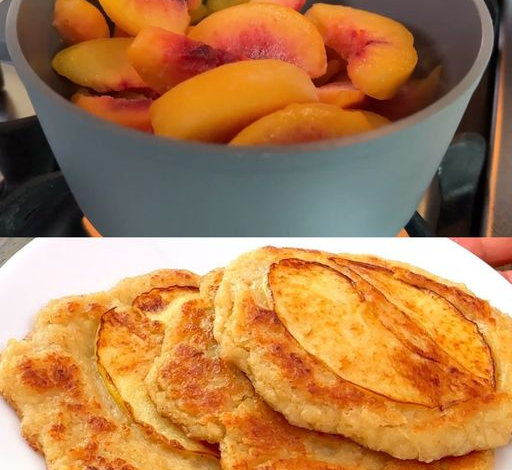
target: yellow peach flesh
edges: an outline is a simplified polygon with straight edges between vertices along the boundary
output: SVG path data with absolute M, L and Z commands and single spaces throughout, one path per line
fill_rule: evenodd
M 53 60 L 52 65 L 56 72 L 79 85 L 96 90 L 101 93 L 131 89 L 142 89 L 148 87 L 128 61 L 127 51 L 133 40 L 126 38 L 112 38 L 110 39 L 98 39 L 80 43 L 60 51 Z
M 314 102 L 318 100 L 315 87 L 306 73 L 296 66 L 278 60 L 259 60 L 255 61 L 242 61 L 224 65 L 196 76 L 179 84 L 156 101 L 151 108 L 151 117 L 155 134 L 178 139 L 190 139 L 211 142 L 227 142 L 245 127 L 259 118 L 293 103 Z
M 71 101 L 81 108 L 98 117 L 123 126 L 147 132 L 151 132 L 152 130 L 149 112 L 152 100 L 148 99 L 141 99 L 133 100 L 122 98 L 115 98 L 108 96 L 91 96 L 88 94 L 79 92 L 72 97 Z
M 388 123 L 386 119 L 368 112 L 360 111 L 349 111 L 343 110 L 337 106 L 321 103 L 311 104 L 294 104 L 264 117 L 245 128 L 231 141 L 230 145 L 240 146 L 259 145 L 282 145 L 309 142 L 336 138 L 370 131 Z
M 349 80 L 342 81 L 332 82 L 317 88 L 317 89 L 320 102 L 335 105 L 344 108 L 353 107 L 363 103 L 366 97 L 366 96 L 362 91 L 355 88 Z
M 306 0 L 250 0 L 252 4 L 253 3 L 272 3 L 287 7 L 293 9 L 299 12 L 304 5 Z
M 54 15 L 53 24 L 64 41 L 69 44 L 75 44 L 93 39 L 106 38 L 110 37 L 110 31 L 106 20 L 102 13 L 94 6 L 85 0 L 56 0 L 54 8 Z
M 391 99 L 409 78 L 417 63 L 417 53 L 414 47 L 414 37 L 403 25 L 391 19 L 373 13 L 339 5 L 315 4 L 308 11 L 306 15 L 316 26 L 322 35 L 326 45 L 333 49 L 348 61 L 347 72 L 353 84 L 367 95 L 382 100 Z
M 100 3 L 105 11 L 112 21 L 122 29 L 134 37 L 143 29 L 151 26 L 160 27 L 178 33 L 184 33 L 190 22 L 190 17 L 186 0 L 100 0 Z

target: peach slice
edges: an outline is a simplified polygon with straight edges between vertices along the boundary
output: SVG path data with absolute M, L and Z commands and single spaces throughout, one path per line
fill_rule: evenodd
M 198 75 L 178 85 L 154 102 L 150 111 L 155 134 L 173 138 L 199 140 L 209 142 L 227 142 L 245 127 L 259 118 L 293 103 L 313 102 L 318 101 L 316 90 L 308 75 L 301 69 L 291 64 L 276 60 L 252 60 L 227 64 Z
M 210 14 L 228 8 L 248 2 L 250 0 L 207 0 L 206 5 L 207 8 Z
M 92 96 L 86 93 L 78 92 L 70 100 L 81 108 L 98 117 L 118 124 L 127 127 L 147 132 L 152 132 L 149 110 L 152 103 L 151 99 L 139 99 L 135 100 L 120 98 L 115 98 L 108 96 Z
M 134 37 L 122 29 L 117 25 L 115 25 L 114 30 L 113 37 L 116 38 L 127 38 Z
M 306 12 L 306 17 L 314 23 L 322 35 L 326 45 L 332 48 L 342 56 L 348 63 L 347 70 L 352 83 L 367 95 L 382 100 L 391 99 L 409 78 L 417 63 L 417 53 L 414 47 L 414 39 L 412 34 L 401 24 L 391 19 L 369 12 L 338 5 L 315 4 Z
M 309 142 L 346 136 L 369 131 L 389 123 L 385 118 L 368 112 L 360 111 L 347 111 L 333 105 L 320 103 L 312 104 L 294 104 L 264 117 L 245 128 L 229 144 L 238 146 L 259 145 L 280 145 Z
M 178 33 L 184 33 L 190 21 L 187 2 L 183 0 L 99 0 L 103 8 L 112 21 L 130 35 L 135 36 L 143 29 L 150 26 L 160 27 Z
M 344 68 L 344 65 L 342 61 L 338 59 L 332 59 L 327 61 L 327 68 L 325 74 L 319 77 L 314 80 L 315 85 L 319 87 L 324 85 L 331 81 L 334 77 L 342 72 Z
M 109 27 L 105 18 L 100 10 L 85 0 L 56 0 L 54 8 L 53 26 L 57 29 L 60 35 L 65 42 L 69 44 L 75 44 L 93 39 L 106 38 L 110 37 Z
M 332 82 L 317 88 L 318 95 L 320 102 L 335 105 L 344 108 L 355 107 L 364 103 L 366 96 L 362 91 L 354 87 L 350 80 L 346 79 L 341 81 Z
M 305 3 L 305 0 L 250 0 L 251 3 L 271 3 L 276 4 L 290 8 L 299 11 L 301 10 Z
M 426 78 L 420 79 L 412 79 L 404 85 L 393 99 L 385 101 L 372 100 L 366 108 L 381 114 L 391 120 L 395 121 L 411 115 L 433 103 L 439 94 L 442 70 L 441 65 L 432 71 Z
M 227 63 L 239 60 L 230 53 L 215 49 L 207 45 L 191 40 L 185 36 L 161 29 L 152 27 L 144 30 L 138 35 L 128 50 L 128 57 L 131 63 L 146 83 L 161 94 L 166 92 L 179 83 L 193 76 Z
M 202 1 L 203 0 L 187 0 L 187 8 L 189 12 L 190 13 L 198 9 L 202 6 L 203 6 Z
M 98 39 L 80 43 L 60 51 L 53 60 L 52 65 L 56 72 L 79 85 L 96 90 L 101 93 L 113 91 L 120 91 L 128 89 L 142 89 L 148 87 L 128 61 L 127 51 L 133 40 L 126 38 L 111 38 L 109 39 Z
M 186 34 L 188 35 L 194 26 L 207 16 L 210 13 L 206 5 L 202 4 L 195 9 L 190 11 L 190 15 L 191 19 L 190 23 L 192 26 L 187 27 Z
M 247 3 L 216 12 L 199 23 L 188 36 L 196 40 L 246 59 L 277 59 L 291 63 L 303 69 L 313 78 L 321 76 L 325 73 L 327 64 L 325 49 L 322 38 L 314 25 L 301 14 L 291 9 L 279 5 L 267 3 Z

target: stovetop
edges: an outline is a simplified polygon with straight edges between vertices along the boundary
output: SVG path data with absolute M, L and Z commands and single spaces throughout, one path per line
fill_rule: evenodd
M 501 36 L 493 59 L 467 110 L 460 127 L 431 185 L 418 209 L 405 229 L 410 236 L 479 236 L 484 234 L 489 236 L 512 235 L 512 131 L 505 126 L 512 107 L 512 57 L 508 42 L 512 33 L 512 0 L 504 0 L 500 6 L 498 0 L 487 0 L 497 27 L 501 22 Z M 84 236 L 88 234 L 83 225 L 83 215 L 58 167 L 36 118 L 31 115 L 31 108 L 12 66 L 3 63 L 4 90 L 0 95 L 0 237 L 69 236 Z

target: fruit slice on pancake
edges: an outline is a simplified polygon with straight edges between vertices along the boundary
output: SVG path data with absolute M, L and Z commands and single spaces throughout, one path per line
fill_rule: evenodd
M 357 264 L 334 254 L 307 250 L 266 247 L 241 256 L 227 267 L 215 299 L 215 337 L 220 344 L 221 358 L 236 364 L 250 379 L 258 394 L 292 424 L 316 431 L 345 436 L 370 449 L 386 452 L 397 458 L 430 462 L 449 456 L 465 455 L 471 451 L 493 449 L 508 442 L 512 425 L 512 379 L 507 372 L 512 359 L 512 320 L 459 286 L 413 268 L 398 269 L 395 263 L 383 261 L 379 264 L 371 260 Z
M 116 397 L 133 417 L 134 421 L 142 425 L 148 433 L 168 444 L 182 449 L 200 452 L 211 452 L 208 448 L 186 437 L 181 430 L 170 421 L 159 415 L 144 386 L 144 379 L 154 359 L 159 355 L 169 316 L 169 304 L 175 301 L 185 301 L 197 292 L 196 286 L 172 286 L 165 288 L 157 288 L 141 295 L 134 300 L 131 306 L 119 307 L 106 312 L 101 319 L 97 343 L 97 359 L 105 380 Z
M 221 442 L 226 431 L 224 421 L 224 417 L 235 409 L 245 400 L 253 396 L 254 392 L 250 383 L 234 365 L 221 360 L 217 352 L 218 347 L 213 337 L 213 307 L 211 302 L 200 298 L 197 294 L 195 299 L 175 305 L 173 321 L 167 332 L 160 357 L 155 360 L 146 380 L 150 395 L 160 413 L 180 425 L 190 437 L 214 443 Z
M 290 425 L 283 416 L 270 408 L 255 392 L 248 378 L 231 363 L 221 359 L 219 346 L 213 336 L 214 309 L 213 302 L 223 274 L 219 269 L 202 278 L 200 289 L 202 297 L 180 303 L 175 301 L 174 314 L 168 328 L 160 357 L 155 360 L 146 380 L 152 398 L 158 406 L 159 411 L 181 425 L 193 437 L 220 443 L 222 469 L 227 470 L 433 470 L 492 470 L 493 452 L 476 453 L 460 458 L 446 459 L 430 464 L 415 462 L 401 462 L 385 454 L 370 451 L 345 438 L 323 434 Z
M 418 284 L 406 277 L 409 273 L 404 269 L 389 267 L 379 264 L 378 259 L 374 262 L 370 259 L 365 262 L 335 257 L 336 263 L 356 273 L 385 296 L 386 300 L 395 305 L 408 317 L 415 321 L 425 334 L 435 339 L 438 347 L 452 358 L 459 368 L 474 376 L 477 381 L 490 387 L 494 387 L 495 374 L 494 365 L 490 349 L 476 323 L 465 316 L 455 305 L 438 293 L 426 288 L 418 288 Z
M 301 347 L 345 380 L 395 401 L 435 408 L 443 408 L 465 401 L 480 392 L 484 393 L 492 391 L 494 369 L 489 349 L 474 323 L 463 317 L 455 307 L 439 297 L 406 285 L 377 269 L 368 269 L 370 278 L 366 278 L 350 267 L 338 271 L 326 265 L 297 259 L 284 259 L 273 265 L 269 272 L 269 286 L 272 291 L 277 315 Z M 374 367 L 378 357 L 379 367 Z M 396 297 L 391 303 L 391 294 Z
M 11 340 L 0 358 L 0 393 L 15 410 L 20 418 L 22 434 L 33 448 L 45 456 L 46 468 L 53 470 L 156 470 L 219 470 L 218 460 L 209 455 L 182 450 L 177 442 L 186 443 L 186 438 L 177 436 L 174 444 L 166 443 L 147 433 L 109 394 L 99 373 L 95 356 L 96 341 L 100 318 L 112 308 L 120 308 L 126 299 L 131 301 L 140 294 L 158 286 L 176 283 L 178 279 L 187 282 L 196 282 L 197 278 L 189 273 L 163 270 L 157 272 L 123 281 L 113 290 L 96 294 L 68 297 L 50 302 L 37 316 L 34 327 L 28 336 L 20 341 Z

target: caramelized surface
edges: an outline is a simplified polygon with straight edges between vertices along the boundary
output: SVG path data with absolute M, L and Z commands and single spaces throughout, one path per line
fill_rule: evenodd
M 191 437 L 215 443 L 222 441 L 225 430 L 223 422 L 223 416 L 235 409 L 246 397 L 254 395 L 250 383 L 236 367 L 220 359 L 217 345 L 213 338 L 212 328 L 213 310 L 210 301 L 197 298 L 177 306 L 175 321 L 168 330 L 160 358 L 155 361 L 152 372 L 147 381 L 151 396 L 161 414 L 170 418 L 186 429 Z
M 152 376 L 152 382 L 156 379 L 158 393 L 152 395 L 162 410 L 187 429 L 190 435 L 220 443 L 222 469 L 227 470 L 396 470 L 403 468 L 410 470 L 491 470 L 493 461 L 493 452 L 482 452 L 455 459 L 448 459 L 432 464 L 422 464 L 418 462 L 407 462 L 407 466 L 387 455 L 370 451 L 342 437 L 326 435 L 292 426 L 281 415 L 270 408 L 254 391 L 248 379 L 232 364 L 221 359 L 219 348 L 212 333 L 214 317 L 213 301 L 223 274 L 219 269 L 204 277 L 201 283 L 201 298 L 181 303 L 177 302 L 172 321 L 167 332 L 160 360 L 155 361 L 155 369 L 159 372 Z
M 423 334 L 431 338 L 463 369 L 489 386 L 494 387 L 494 365 L 489 346 L 486 342 L 476 323 L 468 318 L 452 303 L 441 295 L 426 287 L 422 287 L 411 281 L 407 282 L 395 276 L 393 270 L 382 267 L 376 264 L 362 263 L 336 258 L 335 261 L 342 266 L 347 266 L 350 270 L 355 272 L 382 293 L 388 301 L 402 311 L 421 328 Z
M 105 379 L 110 382 L 123 406 L 129 411 L 135 421 L 143 426 L 150 434 L 168 444 L 175 447 L 199 452 L 208 452 L 205 447 L 187 438 L 175 424 L 159 415 L 144 386 L 144 380 L 154 360 L 160 353 L 166 327 L 173 312 L 168 307 L 173 301 L 185 301 L 190 298 L 197 292 L 197 287 L 191 286 L 176 286 L 155 289 L 136 298 L 131 307 L 125 306 L 108 311 L 102 316 L 97 341 L 97 356 L 99 364 L 105 372 Z
M 250 379 L 258 394 L 274 409 L 283 414 L 290 423 L 313 430 L 346 436 L 368 448 L 386 452 L 399 459 L 415 459 L 426 462 L 507 445 L 512 431 L 512 323 L 509 317 L 492 308 L 488 302 L 477 298 L 462 286 L 438 278 L 416 268 L 367 256 L 345 256 L 310 250 L 266 247 L 243 255 L 228 266 L 215 299 L 215 337 L 221 346 L 221 357 L 237 365 Z
M 269 273 L 269 283 L 275 303 L 275 311 L 290 333 L 307 352 L 321 361 L 340 377 L 364 388 L 397 401 L 432 407 L 446 407 L 493 390 L 493 366 L 488 347 L 475 325 L 462 316 L 456 309 L 437 295 L 431 295 L 385 275 L 379 270 L 368 275 L 369 282 L 350 269 L 344 269 L 340 272 L 324 264 L 291 259 L 285 259 L 273 265 Z
M 373 452 L 341 437 L 317 433 L 289 425 L 285 419 L 258 399 L 247 400 L 232 414 L 226 417 L 226 436 L 221 445 L 223 468 L 231 470 L 492 470 L 494 463 L 493 452 L 475 452 L 464 457 L 450 458 L 427 464 L 416 461 L 401 461 L 382 453 Z
M 39 313 L 34 329 L 24 341 L 11 341 L 0 359 L 0 393 L 16 410 L 21 420 L 22 432 L 32 447 L 44 455 L 48 470 L 72 469 L 131 470 L 194 470 L 200 469 L 219 470 L 217 459 L 180 450 L 156 440 L 131 419 L 130 415 L 116 403 L 106 388 L 98 371 L 95 359 L 95 341 L 100 319 L 105 311 L 121 306 L 124 299 L 131 301 L 142 292 L 137 287 L 151 289 L 175 277 L 175 272 L 162 271 L 142 277 L 124 281 L 110 292 L 62 299 L 51 303 Z

